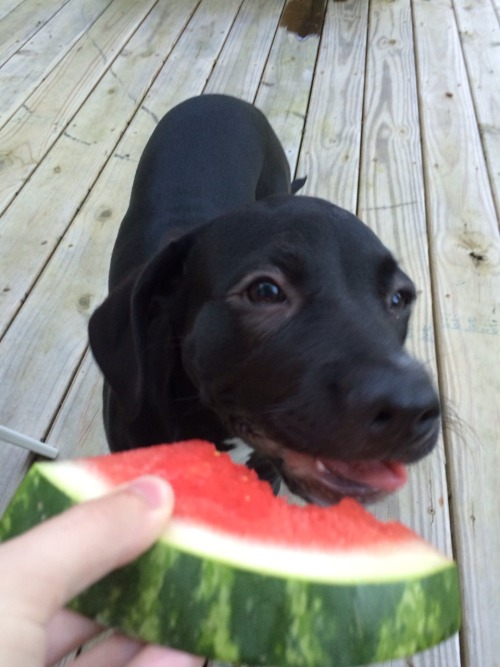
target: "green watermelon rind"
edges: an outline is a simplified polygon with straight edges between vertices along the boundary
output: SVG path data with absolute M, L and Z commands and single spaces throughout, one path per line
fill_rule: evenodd
M 185 651 L 228 662 L 293 667 L 337 667 L 366 664 L 407 656 L 436 644 L 456 632 L 460 623 L 459 587 L 456 565 L 444 558 L 440 567 L 433 561 L 429 572 L 399 581 L 365 582 L 331 584 L 259 573 L 206 557 L 202 558 L 170 544 L 163 538 L 133 563 L 112 573 L 80 595 L 70 604 L 73 609 L 102 623 L 148 642 L 168 645 Z M 31 469 L 0 523 L 0 540 L 5 540 L 83 500 L 57 485 L 47 471 L 59 467 L 40 464 Z

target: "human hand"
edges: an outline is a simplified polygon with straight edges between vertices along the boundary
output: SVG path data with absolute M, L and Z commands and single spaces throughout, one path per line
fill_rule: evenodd
M 173 495 L 169 484 L 158 478 L 149 476 L 140 478 L 102 498 L 78 505 L 20 536 L 0 545 L 0 665 L 7 667 L 41 667 L 53 664 L 92 637 L 101 633 L 103 628 L 96 623 L 64 608 L 72 598 L 111 571 L 134 559 L 152 545 L 166 525 L 172 513 Z M 169 649 L 145 644 L 119 634 L 113 634 L 73 661 L 74 667 L 202 667 L 203 659 Z

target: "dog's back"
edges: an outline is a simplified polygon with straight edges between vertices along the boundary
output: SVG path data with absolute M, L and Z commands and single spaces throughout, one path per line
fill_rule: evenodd
M 175 107 L 163 117 L 150 138 L 140 159 L 133 186 L 129 207 L 121 225 L 112 257 L 109 281 L 110 289 L 116 286 L 133 269 L 151 257 L 154 252 L 174 238 L 233 209 L 270 195 L 288 193 L 291 189 L 289 166 L 282 146 L 264 115 L 250 103 L 225 95 L 204 95 L 189 99 Z

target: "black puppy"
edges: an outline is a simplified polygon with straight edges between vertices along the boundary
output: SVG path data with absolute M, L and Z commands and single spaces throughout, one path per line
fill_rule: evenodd
M 425 370 L 402 349 L 416 289 L 378 238 L 357 217 L 321 199 L 292 195 L 289 168 L 282 147 L 264 116 L 251 105 L 227 96 L 208 95 L 189 100 L 171 110 L 157 126 L 140 160 L 129 206 L 118 235 L 111 262 L 110 294 L 89 321 L 92 351 L 105 376 L 104 421 L 111 449 L 117 450 L 196 437 L 222 443 L 228 437 L 239 436 L 255 449 L 248 464 L 270 481 L 283 477 L 291 489 L 311 502 L 332 503 L 347 494 L 368 502 L 404 484 L 406 463 L 417 461 L 431 450 L 436 442 L 439 420 L 439 402 Z

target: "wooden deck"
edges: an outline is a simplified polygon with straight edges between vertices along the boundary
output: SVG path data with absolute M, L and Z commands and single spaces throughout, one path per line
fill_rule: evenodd
M 110 249 L 126 205 L 138 158 L 158 119 L 176 102 L 204 92 L 225 92 L 253 101 L 266 113 L 285 146 L 293 172 L 308 176 L 306 193 L 325 197 L 359 214 L 390 247 L 419 286 L 420 296 L 410 335 L 409 347 L 433 369 L 447 411 L 440 450 L 413 469 L 407 489 L 375 510 L 381 516 L 401 519 L 459 561 L 463 588 L 464 617 L 462 634 L 408 661 L 392 662 L 393 667 L 498 667 L 500 663 L 500 496 L 497 475 L 500 469 L 500 236 L 500 0 L 171 0 L 2 0 L 0 11 L 0 423 L 56 446 L 62 457 L 90 455 L 105 450 L 100 411 L 100 378 L 87 349 L 86 325 L 91 311 L 104 297 Z M 0 512 L 34 459 L 26 450 L 0 442 Z

